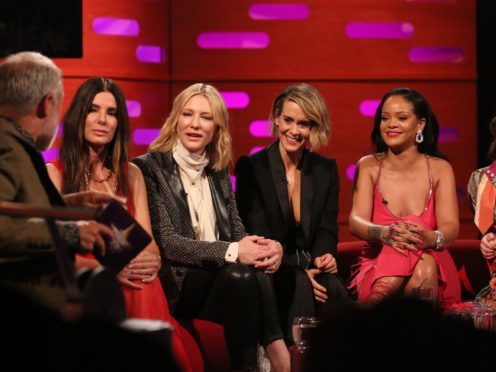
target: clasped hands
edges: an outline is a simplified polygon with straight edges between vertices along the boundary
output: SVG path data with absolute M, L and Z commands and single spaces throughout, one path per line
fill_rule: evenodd
M 494 233 L 490 232 L 490 233 L 485 234 L 481 240 L 480 244 L 480 248 L 483 255 L 486 260 L 491 261 L 495 259 L 496 255 L 496 236 Z
M 134 289 L 142 289 L 144 286 L 138 283 L 151 283 L 157 276 L 162 264 L 160 255 L 155 253 L 144 250 L 124 267 L 117 276 L 120 283 L 125 286 Z
M 380 240 L 386 245 L 391 247 L 403 255 L 405 250 L 411 251 L 428 249 L 436 246 L 437 234 L 432 230 L 427 229 L 423 226 L 417 223 L 410 221 L 399 220 L 392 224 L 381 229 L 380 236 Z
M 253 235 L 245 237 L 238 242 L 238 258 L 240 263 L 252 265 L 256 268 L 263 270 L 266 274 L 274 274 L 278 269 L 282 259 L 283 252 L 281 244 L 278 242 L 270 239 L 266 239 L 260 236 Z

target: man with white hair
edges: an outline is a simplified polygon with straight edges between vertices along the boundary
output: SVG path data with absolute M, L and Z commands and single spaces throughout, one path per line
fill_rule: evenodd
M 0 201 L 26 203 L 42 207 L 71 205 L 88 206 L 92 207 L 101 203 L 108 203 L 111 199 L 110 195 L 90 193 L 73 194 L 63 199 L 49 179 L 40 151 L 48 149 L 54 140 L 59 119 L 63 97 L 63 91 L 61 71 L 50 59 L 39 53 L 31 52 L 22 52 L 7 57 L 0 65 Z M 56 308 L 61 308 L 66 299 L 62 284 L 59 277 L 59 271 L 49 230 L 44 220 L 36 219 L 16 218 L 0 214 L 0 284 L 22 290 L 47 305 Z M 90 252 L 94 249 L 105 249 L 105 239 L 113 239 L 113 233 L 107 226 L 93 222 L 65 222 L 58 221 L 57 226 L 64 248 L 68 250 L 70 257 L 79 252 Z

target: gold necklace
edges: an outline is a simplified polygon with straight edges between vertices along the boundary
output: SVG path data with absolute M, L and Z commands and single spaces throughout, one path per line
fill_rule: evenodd
M 107 182 L 110 185 L 112 193 L 117 196 L 117 179 L 116 181 L 111 183 L 110 181 L 114 173 L 113 170 L 109 169 L 108 171 L 108 175 L 106 177 L 102 178 L 93 177 L 91 172 L 90 171 L 86 171 L 84 172 L 85 178 L 84 176 L 86 190 L 90 190 L 89 184 L 91 180 L 92 181 L 99 183 L 103 183 Z

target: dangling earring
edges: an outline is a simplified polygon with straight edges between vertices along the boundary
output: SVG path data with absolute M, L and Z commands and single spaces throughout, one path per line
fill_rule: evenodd
M 415 141 L 418 144 L 422 143 L 424 139 L 424 138 L 423 134 L 421 130 L 420 130 L 416 132 Z

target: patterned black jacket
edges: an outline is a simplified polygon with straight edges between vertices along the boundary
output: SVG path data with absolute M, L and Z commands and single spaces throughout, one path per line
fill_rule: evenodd
M 181 292 L 183 281 L 189 267 L 212 269 L 218 269 L 225 264 L 224 256 L 230 243 L 238 241 L 246 235 L 244 227 L 239 217 L 227 167 L 219 173 L 207 167 L 205 171 L 209 182 L 219 235 L 219 241 L 211 242 L 195 240 L 185 191 L 181 181 L 177 164 L 170 153 L 153 152 L 145 154 L 132 160 L 141 169 L 146 184 L 153 234 L 160 250 L 163 261 L 163 265 L 160 275 L 172 313 L 178 302 Z

